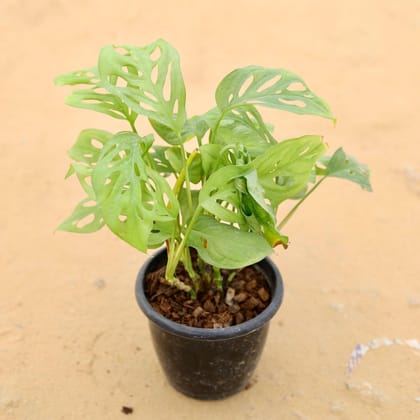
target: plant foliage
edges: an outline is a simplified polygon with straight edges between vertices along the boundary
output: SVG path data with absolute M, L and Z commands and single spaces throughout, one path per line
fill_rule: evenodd
M 288 246 L 288 238 L 280 231 L 300 205 L 325 178 L 332 177 L 346 179 L 359 185 L 364 189 L 371 190 L 368 167 L 360 164 L 340 148 L 330 157 L 325 156 L 327 147 L 320 135 L 310 135 L 279 141 L 274 137 L 271 126 L 264 121 L 259 108 L 266 107 L 299 114 L 314 115 L 335 120 L 327 103 L 313 92 L 299 76 L 285 70 L 251 66 L 234 70 L 218 84 L 215 95 L 216 106 L 203 115 L 188 117 L 186 109 L 186 92 L 177 51 L 168 43 L 161 39 L 144 47 L 128 46 L 106 46 L 100 52 L 97 66 L 61 75 L 55 79 L 56 84 L 76 87 L 65 102 L 71 106 L 93 110 L 127 122 L 127 131 L 112 133 L 97 129 L 84 129 L 69 152 L 72 162 L 67 176 L 76 175 L 86 195 L 67 220 L 60 225 L 61 230 L 83 233 L 94 232 L 106 225 L 116 235 L 142 252 L 167 244 L 168 252 L 166 277 L 169 282 L 193 294 L 199 283 L 192 289 L 175 278 L 177 263 L 182 262 L 194 280 L 200 276 L 192 269 L 190 248 L 196 249 L 201 260 L 217 268 L 235 269 L 255 263 L 271 253 L 276 245 Z M 291 211 L 279 218 L 282 203 L 290 199 L 298 200 Z M 142 127 L 142 135 L 137 130 L 139 116 L 145 117 L 151 125 Z M 196 140 L 195 149 L 184 145 L 192 139 Z

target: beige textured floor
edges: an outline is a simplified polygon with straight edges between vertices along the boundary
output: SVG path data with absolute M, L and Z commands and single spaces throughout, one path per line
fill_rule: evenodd
M 287 1 L 131 1 L 107 2 L 96 0 L 1 0 L 0 5 L 0 145 L 0 230 L 0 419 L 33 420 L 83 419 L 101 420 L 126 418 L 120 408 L 125 405 L 135 409 L 130 418 L 151 420 L 186 419 L 419 419 L 420 411 L 420 351 L 398 344 L 369 351 L 351 378 L 345 376 L 345 366 L 355 345 L 380 338 L 420 339 L 420 154 L 418 122 L 419 100 L 419 4 L 417 0 Z M 66 153 L 80 129 L 91 126 L 118 130 L 114 122 L 89 112 L 64 107 L 63 100 L 68 91 L 52 85 L 54 75 L 95 64 L 98 48 L 109 43 L 145 44 L 163 36 L 179 49 L 189 93 L 189 114 L 202 112 L 213 105 L 213 88 L 230 69 L 250 64 L 289 68 L 301 75 L 316 92 L 329 101 L 339 121 L 335 129 L 327 121 L 278 113 L 268 113 L 280 137 L 322 132 L 333 149 L 341 145 L 372 168 L 373 195 L 337 180 L 324 185 L 286 229 L 293 242 L 287 253 L 279 250 L 274 257 L 284 276 L 286 292 L 283 307 L 272 322 L 269 339 L 252 387 L 227 401 L 213 403 L 190 400 L 172 390 L 162 375 L 149 340 L 147 322 L 136 306 L 133 291 L 135 276 L 145 257 L 104 231 L 87 237 L 53 231 L 83 195 L 77 185 L 63 180 L 68 164 Z

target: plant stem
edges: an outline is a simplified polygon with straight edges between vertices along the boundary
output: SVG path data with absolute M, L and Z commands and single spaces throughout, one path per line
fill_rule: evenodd
M 186 178 L 186 169 L 188 169 L 191 164 L 193 160 L 198 154 L 198 150 L 194 150 L 189 156 L 186 162 L 186 163 L 181 171 L 179 176 L 174 186 L 173 191 L 175 195 L 178 195 L 181 188 Z
M 325 176 L 319 180 L 305 195 L 289 212 L 281 222 L 277 225 L 277 229 L 280 231 L 290 219 L 304 201 L 313 193 L 326 178 L 326 176 Z
M 191 287 L 187 286 L 182 282 L 175 278 L 175 274 L 176 268 L 178 264 L 182 257 L 189 236 L 195 223 L 202 212 L 202 208 L 199 204 L 196 209 L 190 221 L 183 237 L 180 243 L 173 250 L 169 256 L 168 254 L 168 259 L 165 276 L 166 280 L 171 284 L 176 286 L 182 290 L 187 290 L 184 288 L 189 288 L 188 291 L 191 291 Z
M 187 201 L 190 212 L 191 211 L 193 207 L 191 192 L 189 176 L 189 165 L 191 164 L 192 160 L 186 159 L 186 152 L 184 147 L 181 143 L 182 159 L 183 168 L 187 168 L 184 172 L 185 182 L 186 183 Z
M 220 268 L 213 266 L 213 272 L 214 280 L 218 290 L 222 292 L 223 292 L 223 278 L 221 274 Z

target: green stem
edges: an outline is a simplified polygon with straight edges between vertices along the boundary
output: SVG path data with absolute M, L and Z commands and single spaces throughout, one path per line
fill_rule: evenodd
M 202 211 L 202 207 L 198 206 L 195 211 L 190 221 L 183 237 L 180 243 L 175 248 L 171 254 L 168 258 L 165 277 L 168 282 L 175 285 L 180 288 L 179 284 L 182 283 L 182 285 L 189 288 L 190 292 L 191 288 L 175 278 L 175 274 L 176 268 L 178 264 L 181 259 L 189 237 L 195 223 L 200 215 Z M 183 287 L 182 290 L 186 290 Z
M 222 112 L 215 125 L 214 130 L 213 128 L 210 132 L 209 142 L 211 145 L 214 141 L 215 136 L 220 124 L 225 116 L 226 116 L 226 114 L 233 110 L 237 108 L 240 108 L 248 105 L 250 104 L 240 104 L 238 105 L 232 106 L 227 108 Z
M 214 280 L 217 287 L 219 291 L 223 292 L 223 278 L 221 274 L 220 268 L 213 266 L 213 270 Z
M 191 191 L 189 175 L 189 171 L 188 169 L 192 161 L 188 158 L 187 160 L 186 157 L 186 152 L 184 147 L 182 143 L 181 145 L 182 157 L 182 167 L 187 169 L 184 172 L 187 196 L 187 203 L 190 211 L 192 211 L 193 204 L 192 201 Z
M 191 164 L 193 160 L 198 154 L 198 150 L 194 150 L 189 156 L 186 162 L 186 163 L 181 171 L 173 189 L 174 195 L 178 195 L 183 184 L 186 178 L 187 169 L 188 169 Z
M 307 198 L 313 193 L 326 178 L 326 176 L 325 176 L 319 180 L 305 195 L 289 212 L 283 220 L 277 225 L 277 229 L 280 231 L 290 219 Z

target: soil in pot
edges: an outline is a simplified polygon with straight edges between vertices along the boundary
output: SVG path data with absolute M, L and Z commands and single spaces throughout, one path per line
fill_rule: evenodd
M 187 293 L 169 285 L 165 280 L 165 266 L 157 270 L 148 274 L 146 278 L 145 292 L 150 303 L 154 309 L 168 319 L 187 326 L 202 328 L 222 328 L 237 325 L 256 317 L 268 306 L 271 300 L 271 293 L 264 274 L 256 268 L 252 266 L 237 271 L 229 270 L 221 270 L 223 281 L 223 290 L 219 290 L 213 282 L 202 282 L 208 286 L 198 292 L 195 300 Z M 176 273 L 177 278 L 188 284 L 192 283 L 190 278 L 183 265 L 179 264 Z M 196 253 L 192 251 L 193 266 L 197 269 Z M 211 267 L 205 267 L 207 272 L 211 273 Z

